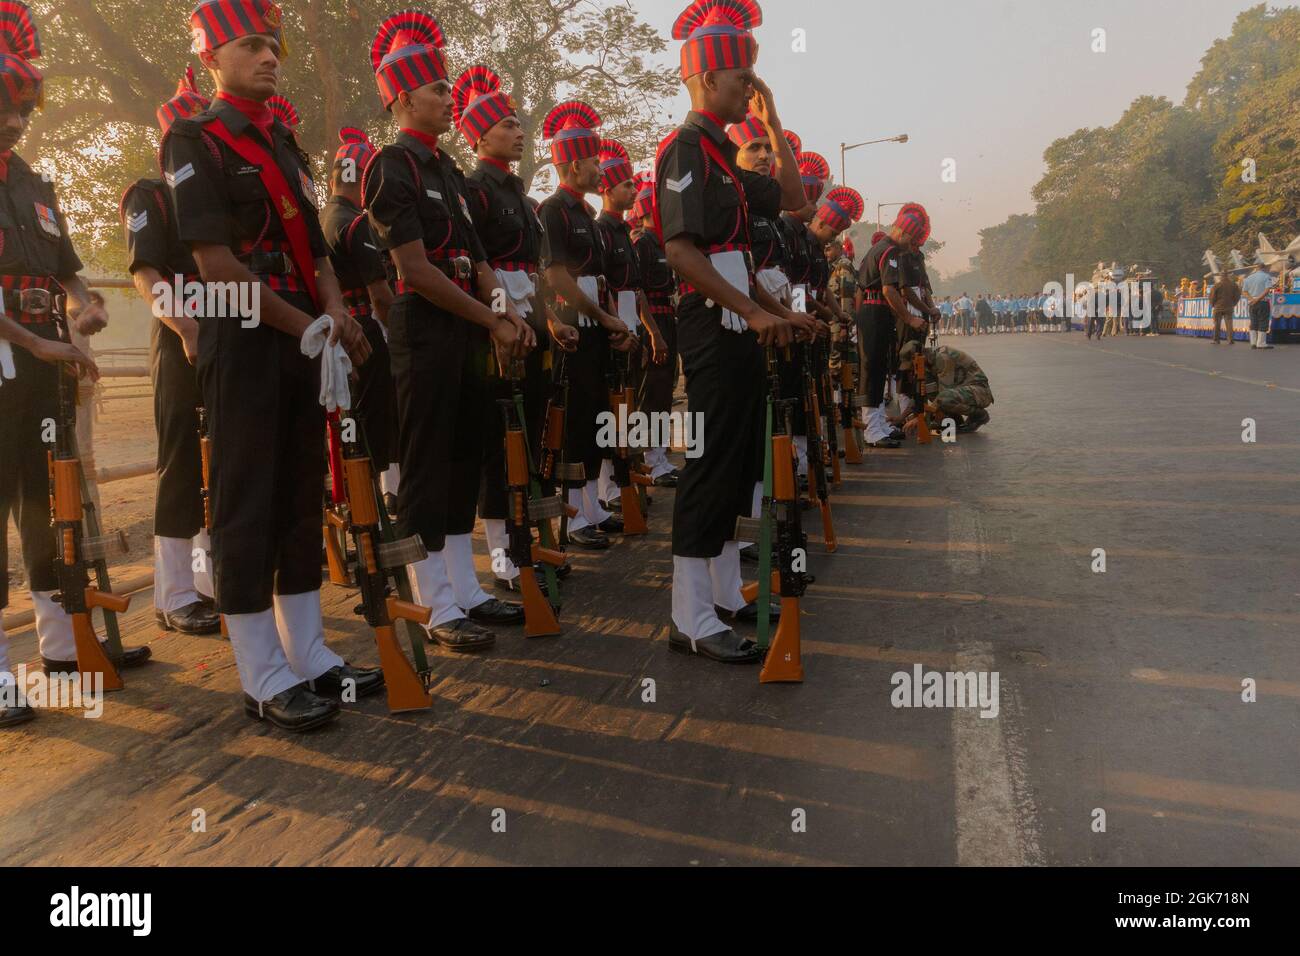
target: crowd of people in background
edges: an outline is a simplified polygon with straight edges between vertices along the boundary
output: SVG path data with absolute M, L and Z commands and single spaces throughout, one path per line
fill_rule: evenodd
M 973 299 L 964 292 L 959 296 L 946 296 L 938 304 L 941 315 L 937 331 L 942 334 L 963 335 L 991 334 L 1001 332 L 1068 331 L 1068 324 L 1060 298 L 1045 294 L 1001 295 L 980 293 Z

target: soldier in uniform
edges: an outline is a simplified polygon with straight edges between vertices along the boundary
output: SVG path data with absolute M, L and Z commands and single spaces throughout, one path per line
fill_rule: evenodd
M 631 228 L 625 218 L 635 202 L 636 186 L 629 156 L 623 144 L 611 139 L 602 139 L 599 152 L 601 177 L 599 189 L 602 199 L 602 210 L 595 221 L 605 253 L 604 259 L 609 308 L 639 340 L 644 337 L 651 365 L 666 363 L 667 354 L 663 337 L 650 311 L 645 294 L 639 259 L 631 235 Z M 613 477 L 612 449 L 604 449 L 606 456 L 601 465 L 599 489 L 603 501 L 620 507 L 618 490 Z M 621 361 L 619 356 L 607 356 L 609 362 Z M 633 367 L 628 365 L 629 377 Z
M 631 235 L 637 255 L 648 309 L 661 335 L 666 356 L 662 363 L 655 363 L 650 349 L 643 348 L 642 375 L 637 394 L 637 408 L 648 414 L 670 414 L 678 374 L 679 358 L 677 346 L 676 279 L 668 264 L 664 248 L 654 228 L 654 187 L 651 173 L 642 173 L 637 176 L 638 185 L 636 199 L 630 214 L 633 225 Z M 655 486 L 676 487 L 680 474 L 668 459 L 665 445 L 647 449 L 645 459 Z
M 920 212 L 911 210 L 900 213 L 889 232 L 874 243 L 859 267 L 855 318 L 866 364 L 867 444 L 871 447 L 897 448 L 901 443 L 893 434 L 886 417 L 884 402 L 885 385 L 890 371 L 890 357 L 894 351 L 896 323 L 901 322 L 915 332 L 925 329 L 924 319 L 910 312 L 904 292 L 907 282 L 904 272 L 904 254 L 919 247 L 928 228 Z
M 660 144 L 655 170 L 656 216 L 669 261 L 681 280 L 678 328 L 690 412 L 703 414 L 707 432 L 702 455 L 688 463 L 677 488 L 673 520 L 673 629 L 669 640 L 671 649 L 729 663 L 756 663 L 761 655 L 753 641 L 743 640 L 718 616 L 757 618 L 757 608 L 741 599 L 739 545 L 733 538 L 736 517 L 751 512 L 753 486 L 759 475 L 765 378 L 764 347 L 784 348 L 796 331 L 811 338 L 816 325 L 803 317 L 785 318 L 777 301 L 754 281 L 750 252 L 749 218 L 751 209 L 773 218 L 784 208 L 799 209 L 806 204 L 793 153 L 780 125 L 770 89 L 752 72 L 758 48 L 750 29 L 761 23 L 761 10 L 752 0 L 697 0 L 674 22 L 673 37 L 682 40 L 681 73 L 693 105 L 683 124 Z M 736 167 L 736 145 L 727 137 L 724 124 L 744 121 L 747 102 L 777 148 L 774 176 L 762 176 Z
M 228 314 L 199 318 L 198 377 L 210 423 L 212 540 L 217 605 L 225 616 L 248 715 L 297 732 L 336 718 L 342 695 L 375 693 L 384 686 L 380 670 L 351 667 L 325 645 L 320 598 L 320 541 L 325 419 L 320 397 L 320 363 L 303 353 L 305 333 L 330 325 L 329 347 L 341 346 L 358 366 L 370 355 L 363 329 L 347 315 L 320 227 L 307 160 L 290 131 L 265 105 L 276 91 L 285 50 L 280 9 L 268 0 L 203 0 L 190 16 L 195 49 L 218 90 L 209 110 L 174 121 L 163 147 L 163 166 L 174 204 L 179 238 L 190 247 L 204 283 L 249 291 L 221 309 Z
M 559 349 L 573 350 L 579 337 L 576 328 L 555 322 L 536 288 L 545 234 L 521 179 L 512 172 L 512 164 L 522 158 L 525 138 L 513 98 L 501 88 L 500 79 L 486 66 L 473 65 L 460 75 L 452 89 L 456 125 L 476 154 L 479 162 L 467 178 L 469 208 L 488 261 L 502 289 L 532 329 L 539 342 L 554 341 Z M 506 524 L 508 509 L 504 448 L 505 422 L 496 400 L 512 397 L 508 381 L 500 377 L 483 408 L 484 450 L 483 474 L 478 507 L 493 565 L 496 588 L 516 592 L 519 572 L 509 557 Z M 547 374 L 553 357 L 545 346 L 530 351 L 522 366 L 525 425 L 534 453 L 538 453 L 547 396 Z M 566 573 L 567 563 L 558 572 Z
M 925 357 L 927 401 L 936 407 L 940 416 L 954 418 L 959 432 L 974 432 L 991 419 L 986 409 L 994 402 L 987 376 L 969 354 L 948 346 L 925 348 L 921 342 L 910 341 L 899 349 L 899 372 L 910 376 L 915 355 L 923 349 Z
M 365 132 L 354 127 L 345 127 L 338 132 L 340 141 L 330 172 L 330 195 L 319 218 L 347 313 L 360 325 L 371 348 L 371 357 L 359 369 L 351 407 L 360 426 L 374 467 L 389 482 L 390 468 L 396 461 L 396 400 L 385 328 L 394 297 L 388 278 L 388 267 L 370 228 L 369 218 L 362 209 L 361 182 L 365 168 L 377 153 Z
M 177 288 L 198 280 L 198 269 L 188 248 L 177 236 L 176 218 L 164 179 L 144 177 L 130 186 L 122 198 L 121 211 L 134 286 L 156 316 L 151 328 L 151 365 L 158 464 L 154 527 L 154 599 L 156 620 L 163 629 L 203 635 L 219 629 L 206 562 L 210 546 L 204 526 L 198 408 L 202 403 L 194 364 L 198 353 L 198 325 L 195 317 L 184 314 L 183 302 L 176 299 Z M 204 111 L 210 103 L 196 88 L 192 69 L 187 69 L 174 97 L 158 109 L 157 116 L 164 142 L 174 120 Z M 194 572 L 194 549 L 202 556 L 204 571 Z
M 0 531 L 5 531 L 11 510 L 17 523 L 33 605 L 40 651 L 46 671 L 52 673 L 76 672 L 75 649 L 71 620 L 53 596 L 59 582 L 55 570 L 55 534 L 51 531 L 45 420 L 58 420 L 59 375 L 64 373 L 62 362 L 93 380 L 99 376 L 95 365 L 82 351 L 61 338 L 62 293 L 66 293 L 74 329 L 86 336 L 105 327 L 108 317 L 77 274 L 82 265 L 74 250 L 52 186 L 13 150 L 27 129 L 30 114 L 41 104 L 43 75 L 30 61 L 40 56 L 39 38 L 26 5 L 7 0 L 0 26 L 0 293 L 4 299 L 0 318 Z M 35 717 L 19 688 L 0 686 L 0 727 L 22 723 Z M 7 637 L 0 625 L 0 685 L 16 685 L 10 666 Z M 0 540 L 0 610 L 8 606 L 7 546 Z M 118 667 L 141 664 L 151 656 L 148 646 L 128 649 Z
M 396 269 L 397 296 L 389 312 L 390 349 L 397 393 L 401 484 L 398 496 L 398 530 L 404 536 L 419 534 L 430 555 L 410 568 L 417 601 L 433 610 L 427 629 L 431 639 L 453 651 L 476 651 L 492 645 L 495 634 L 481 625 L 522 621 L 520 607 L 487 596 L 478 584 L 470 548 L 483 461 L 483 412 L 490 399 L 489 351 L 495 348 L 498 364 L 507 368 L 535 345 L 536 339 L 489 266 L 471 217 L 464 174 L 437 142 L 453 125 L 452 86 L 441 50 L 443 35 L 435 19 L 421 10 L 406 10 L 384 20 L 370 48 L 381 100 L 399 127 L 398 137 L 368 165 L 363 182 L 364 204 L 379 244 L 389 252 Z
M 609 346 L 626 352 L 636 347 L 636 340 L 619 318 L 609 313 L 601 289 L 605 281 L 605 252 L 593 211 L 583 197 L 600 186 L 599 137 L 595 130 L 601 120 L 595 110 L 581 101 L 569 101 L 555 106 L 543 120 L 542 136 L 551 140 L 551 152 L 560 187 L 540 204 L 539 213 L 548 240 L 543 264 L 547 285 L 555 296 L 556 313 L 563 322 L 577 326 L 579 337 L 577 349 L 566 357 L 568 383 L 565 454 L 569 462 L 581 462 L 585 472 L 585 486 L 569 488 L 568 503 L 579 512 L 567 525 L 568 542 L 586 549 L 603 549 L 609 546 L 608 532 L 622 531 L 622 519 L 605 511 L 600 499 L 598 477 L 604 452 L 596 444 L 598 414 L 609 411 L 606 373 Z

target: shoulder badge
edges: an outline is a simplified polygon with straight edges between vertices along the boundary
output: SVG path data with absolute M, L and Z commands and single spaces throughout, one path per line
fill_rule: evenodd
M 61 230 L 55 210 L 51 207 L 36 201 L 34 205 L 38 223 L 43 231 L 50 236 L 57 238 L 61 236 Z

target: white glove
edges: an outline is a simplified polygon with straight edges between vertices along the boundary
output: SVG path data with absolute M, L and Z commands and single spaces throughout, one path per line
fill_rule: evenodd
M 327 314 L 319 317 L 303 332 L 300 348 L 302 353 L 311 359 L 321 355 L 320 373 L 321 385 L 319 400 L 328 412 L 351 409 L 349 375 L 352 369 L 352 363 L 341 343 L 328 344 L 328 340 L 333 331 L 333 318 Z
M 4 379 L 14 379 L 16 376 L 16 369 L 14 363 L 12 348 L 10 344 L 7 340 L 0 340 L 0 385 L 2 385 Z

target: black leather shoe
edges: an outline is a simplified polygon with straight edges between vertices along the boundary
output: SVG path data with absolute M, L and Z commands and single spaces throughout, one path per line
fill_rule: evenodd
M 889 437 L 892 439 L 901 443 L 906 437 L 904 432 L 898 428 L 894 428 L 891 432 Z
M 957 426 L 957 431 L 964 433 L 972 433 L 976 431 L 990 420 L 990 415 L 984 409 L 977 409 L 965 418 L 961 425 Z
M 720 607 L 714 606 L 718 616 L 724 621 L 734 623 L 753 624 L 758 622 L 758 606 L 756 601 L 747 604 L 734 612 Z M 770 621 L 775 621 L 780 618 L 781 608 L 780 603 L 770 603 Z
M 571 563 L 566 560 L 562 565 L 554 569 L 557 579 L 562 580 L 568 577 L 573 569 Z M 543 574 L 541 567 L 538 565 L 538 573 Z
M 524 622 L 525 614 L 522 604 L 506 602 L 490 597 L 487 600 L 467 610 L 467 615 L 471 620 L 485 624 L 499 625 L 506 624 L 520 624 Z
M 497 590 L 514 594 L 522 594 L 519 583 L 520 579 L 517 577 L 513 579 L 494 578 L 494 586 Z M 539 570 L 536 577 L 538 588 L 543 596 L 549 597 L 549 593 L 546 581 L 542 572 Z
M 681 633 L 674 627 L 669 636 L 669 649 L 678 653 L 695 654 L 717 662 L 737 664 L 749 664 L 758 663 L 764 655 L 753 641 L 743 640 L 730 629 L 699 639 L 693 640 Z
M 625 530 L 622 518 L 616 515 L 612 515 L 596 526 L 598 530 L 607 534 L 612 533 L 621 533 Z
M 675 488 L 678 484 L 680 477 L 680 473 L 676 468 L 668 473 L 659 476 L 653 479 L 653 485 L 656 487 L 664 487 Z
M 610 545 L 609 538 L 597 528 L 591 526 L 587 526 L 575 531 L 568 531 L 568 543 L 587 550 L 600 550 L 607 549 Z
M 873 448 L 897 448 L 901 447 L 901 442 L 895 439 L 890 436 L 875 442 L 868 442 L 866 446 Z
M 247 694 L 244 695 L 244 708 L 247 715 L 258 720 L 266 719 L 280 729 L 295 732 L 305 731 L 321 725 L 337 717 L 340 711 L 339 702 L 315 694 L 303 683 L 284 691 L 267 701 L 260 703 Z
M 199 593 L 199 602 L 203 607 L 216 613 L 215 598 Z
M 354 667 L 345 663 L 331 668 L 307 683 L 309 689 L 318 696 L 341 700 L 346 681 L 351 680 L 353 684 L 356 700 L 383 690 L 385 686 L 382 668 L 364 668 Z
M 16 702 L 6 706 L 0 706 L 0 728 L 15 726 L 29 721 L 35 718 L 36 714 L 33 708 L 27 704 L 24 697 L 14 688 L 2 695 Z
M 141 646 L 130 648 L 125 648 L 123 657 L 112 662 L 119 669 L 139 666 L 147 662 L 151 657 L 151 648 L 147 646 Z M 77 673 L 77 665 L 75 660 L 69 661 L 52 660 L 42 657 L 42 665 L 46 673 Z
M 186 634 L 199 635 L 215 633 L 220 629 L 219 617 L 215 611 L 200 600 L 175 611 L 168 612 L 156 609 L 155 618 L 160 628 L 165 631 L 178 631 Z
M 605 501 L 601 501 L 602 507 L 613 515 L 622 515 L 622 510 L 621 497 L 615 497 Z
M 493 632 L 466 618 L 461 618 L 426 629 L 430 640 L 450 650 L 458 652 L 474 652 L 491 647 L 496 640 Z

